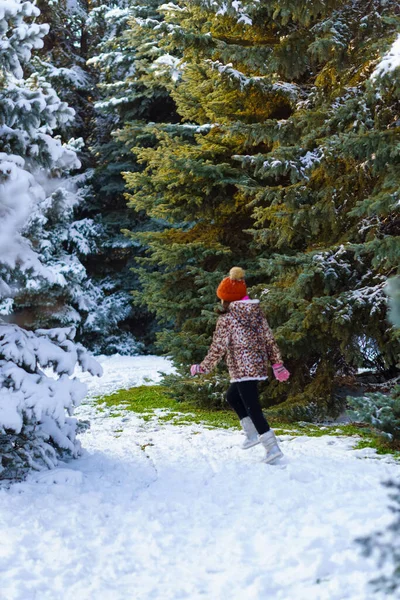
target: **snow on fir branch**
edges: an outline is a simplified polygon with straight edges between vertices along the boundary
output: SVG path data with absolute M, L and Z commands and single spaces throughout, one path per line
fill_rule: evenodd
M 70 85 L 79 90 L 86 90 L 90 82 L 90 78 L 87 72 L 79 65 L 73 65 L 69 68 L 58 68 L 48 62 L 41 60 L 37 57 L 32 60 L 32 64 L 35 68 L 39 68 L 44 73 L 46 78 L 49 82 L 56 81 L 61 82 L 66 86 Z
M 187 8 L 183 6 L 180 6 L 172 2 L 171 2 L 160 5 L 159 9 L 160 11 L 169 12 L 183 12 L 187 11 Z
M 198 0 L 199 4 L 214 12 L 218 16 L 223 16 L 227 15 L 235 19 L 239 23 L 249 26 L 253 25 L 253 20 L 251 16 L 250 11 L 259 4 L 259 0 L 254 0 L 251 2 L 244 2 L 241 0 Z
M 332 309 L 335 313 L 335 320 L 341 322 L 351 322 L 355 315 L 355 312 L 361 308 L 367 308 L 368 312 L 372 318 L 376 312 L 378 314 L 384 310 L 387 305 L 387 298 L 384 289 L 386 283 L 383 283 L 372 286 L 367 286 L 342 293 L 333 303 Z
M 399 34 L 389 50 L 380 61 L 374 70 L 371 76 L 371 79 L 374 80 L 378 79 L 400 67 L 400 34 Z
M 0 23 L 4 24 L 0 32 L 0 66 L 5 72 L 9 71 L 18 79 L 23 78 L 23 70 L 22 63 L 29 61 L 31 57 L 32 50 L 43 48 L 43 37 L 49 32 L 49 25 L 32 23 L 26 22 L 26 19 L 35 18 L 41 13 L 34 3 L 28 1 L 24 2 L 20 0 L 4 0 L 0 2 Z M 9 35 L 3 36 L 8 31 Z
M 180 80 L 183 70 L 183 65 L 181 64 L 181 60 L 167 53 L 157 58 L 154 62 L 151 67 L 157 77 L 158 76 L 166 75 L 175 83 Z
M 242 2 L 239 0 L 232 0 L 229 2 L 223 2 L 221 8 L 218 9 L 216 13 L 218 15 L 234 14 L 237 18 L 237 22 L 246 25 L 251 26 L 253 23 L 252 19 L 248 13 L 245 9 Z
M 231 80 L 238 83 L 241 90 L 251 86 L 257 87 L 264 92 L 276 92 L 286 97 L 292 101 L 296 101 L 301 94 L 300 88 L 295 84 L 284 82 L 272 82 L 270 76 L 247 76 L 239 70 L 234 68 L 232 63 L 224 64 L 217 60 L 206 60 L 205 62 L 209 64 L 220 73 L 226 76 Z
M 289 175 L 292 182 L 294 183 L 301 180 L 309 180 L 309 176 L 312 169 L 322 161 L 324 157 L 324 150 L 321 148 L 317 148 L 312 151 L 307 151 L 304 155 L 291 159 L 287 159 L 276 157 L 269 157 L 266 159 L 261 155 L 234 155 L 232 158 L 240 162 L 243 166 L 250 166 L 254 168 L 255 175 L 266 177 L 273 177 L 278 178 L 283 175 Z

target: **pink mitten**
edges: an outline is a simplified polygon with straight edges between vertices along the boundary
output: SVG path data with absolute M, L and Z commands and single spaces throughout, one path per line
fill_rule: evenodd
M 199 364 L 195 364 L 191 366 L 190 370 L 191 376 L 194 376 L 198 374 L 205 373 Z
M 285 368 L 283 364 L 274 364 L 272 366 L 275 378 L 279 381 L 281 382 L 285 381 L 289 379 L 290 375 L 289 371 Z

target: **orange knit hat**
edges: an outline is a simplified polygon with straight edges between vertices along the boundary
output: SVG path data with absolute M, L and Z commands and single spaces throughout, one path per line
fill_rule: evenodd
M 233 267 L 229 273 L 229 277 L 224 278 L 217 288 L 217 296 L 222 300 L 229 302 L 237 301 L 247 295 L 247 289 L 245 281 L 244 282 L 245 273 L 243 269 L 239 267 Z

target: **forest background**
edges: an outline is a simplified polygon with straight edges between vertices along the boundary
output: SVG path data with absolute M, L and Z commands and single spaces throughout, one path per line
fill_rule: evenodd
M 261 301 L 293 377 L 287 385 L 265 384 L 261 397 L 271 413 L 291 419 L 315 420 L 340 415 L 348 395 L 379 390 L 398 398 L 399 333 L 388 320 L 387 281 L 397 295 L 400 254 L 400 8 L 394 0 L 291 1 L 187 0 L 164 4 L 157 0 L 102 2 L 78 0 L 36 1 L 7 0 L 0 2 L 0 216 L 0 381 L 15 405 L 15 414 L 2 424 L 5 443 L 33 417 L 23 406 L 34 385 L 44 382 L 41 368 L 49 364 L 61 376 L 70 374 L 75 361 L 96 372 L 83 346 L 97 354 L 165 353 L 173 358 L 178 374 L 165 378 L 173 396 L 220 407 L 228 376 L 224 369 L 195 381 L 188 377 L 188 365 L 204 358 L 215 325 L 216 285 L 235 263 L 246 269 L 250 295 Z M 71 388 L 65 408 L 80 395 Z M 63 443 L 75 443 L 70 430 Z M 29 378 L 29 391 L 20 385 Z

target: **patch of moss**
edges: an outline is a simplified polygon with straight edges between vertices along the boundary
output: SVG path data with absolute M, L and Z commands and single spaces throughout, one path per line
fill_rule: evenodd
M 384 437 L 377 435 L 373 435 L 375 436 L 366 437 L 358 441 L 354 448 L 356 449 L 371 448 L 375 449 L 377 454 L 380 455 L 391 454 L 396 460 L 400 460 L 400 449 L 394 448 Z
M 158 419 L 163 422 L 170 422 L 174 424 L 182 424 L 199 423 L 208 425 L 213 427 L 228 428 L 241 428 L 236 415 L 231 410 L 214 410 L 203 408 L 199 408 L 189 403 L 181 402 L 177 403 L 174 399 L 168 396 L 164 387 L 160 386 L 140 386 L 126 390 L 121 390 L 108 396 L 103 396 L 96 399 L 99 404 L 114 409 L 124 409 L 140 414 L 144 420 L 148 421 L 154 416 L 157 409 L 169 409 L 165 414 L 158 415 Z
M 174 408 L 176 411 L 176 402 L 171 398 L 166 395 L 165 390 L 162 386 L 142 386 L 133 388 L 126 390 L 120 390 L 110 395 L 95 398 L 99 404 L 104 404 L 108 407 L 112 408 L 117 407 L 133 411 L 139 413 L 147 412 L 151 410 L 162 408 Z
M 96 400 L 99 405 L 99 410 L 104 410 L 104 405 L 110 409 L 110 416 L 121 416 L 121 409 L 138 413 L 144 421 L 148 421 L 155 417 L 161 422 L 176 425 L 200 424 L 207 427 L 240 429 L 240 423 L 235 413 L 228 408 L 218 410 L 198 407 L 188 402 L 178 402 L 167 393 L 167 389 L 163 386 L 147 385 L 119 391 L 107 396 L 98 397 Z M 377 454 L 391 454 L 396 458 L 400 459 L 400 448 L 395 448 L 388 441 L 365 424 L 344 424 L 322 425 L 302 421 L 285 423 L 269 416 L 269 420 L 277 435 L 305 435 L 309 437 L 338 436 L 353 437 L 357 436 L 358 440 L 354 447 L 358 449 L 369 447 L 377 449 Z

